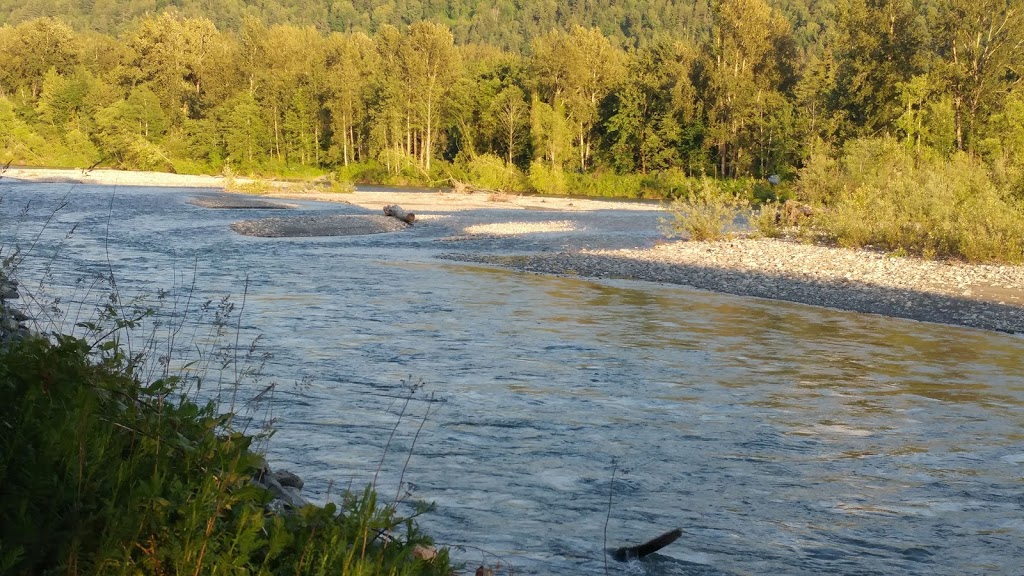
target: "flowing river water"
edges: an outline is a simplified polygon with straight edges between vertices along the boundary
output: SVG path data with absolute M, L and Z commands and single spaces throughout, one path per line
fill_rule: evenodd
M 228 229 L 233 221 L 271 215 L 263 210 L 209 210 L 186 203 L 198 190 L 0 182 L 0 257 L 20 247 L 25 258 L 18 269 L 27 308 L 59 325 L 59 315 L 42 309 L 56 298 L 67 328 L 104 297 L 94 278 L 113 275 L 121 296 L 166 290 L 158 318 L 230 294 L 243 314 L 228 337 L 266 352 L 261 376 L 240 393 L 250 399 L 272 381 L 278 384 L 259 406 L 275 423 L 268 459 L 303 476 L 307 496 L 322 502 L 343 488 L 359 489 L 375 479 L 382 498 L 436 503 L 420 524 L 471 569 L 482 563 L 523 574 L 592 574 L 606 572 L 604 548 L 641 542 L 674 527 L 683 528 L 683 538 L 645 561 L 606 566 L 614 574 L 1021 574 L 1024 550 L 1024 339 L 1018 336 L 710 293 L 653 283 L 530 275 L 436 259 L 446 251 L 556 250 L 576 240 L 555 233 L 518 240 L 440 241 L 446 233 L 426 224 L 405 233 L 353 237 L 251 239 Z M 599 214 L 519 213 L 516 218 L 586 218 L 603 245 L 636 245 L 656 238 L 657 215 L 611 211 Z M 359 212 L 347 205 L 300 202 L 288 215 Z M 179 332 L 183 350 L 209 346 L 209 332 L 196 326 Z

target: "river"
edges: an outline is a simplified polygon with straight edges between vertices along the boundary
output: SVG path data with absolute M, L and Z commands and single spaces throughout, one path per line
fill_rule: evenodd
M 569 235 L 539 234 L 517 243 L 499 238 L 460 240 L 427 224 L 399 234 L 324 238 L 253 238 L 236 235 L 227 226 L 237 220 L 274 215 L 260 210 L 208 210 L 186 203 L 198 190 L 0 182 L 0 257 L 23 250 L 18 272 L 27 308 L 55 328 L 69 328 L 104 301 L 104 278 L 113 277 L 124 302 L 135 294 L 158 310 L 132 344 L 143 347 L 149 325 L 160 340 L 185 309 L 192 315 L 175 334 L 174 351 L 201 350 L 208 375 L 202 395 L 217 387 L 216 346 L 244 367 L 262 367 L 258 376 L 244 376 L 237 406 L 276 383 L 255 410 L 254 423 L 274 419 L 268 457 L 276 468 L 289 468 L 307 480 L 304 492 L 316 501 L 375 480 L 382 498 L 436 503 L 420 525 L 470 567 L 499 564 L 517 574 L 592 574 L 605 572 L 604 548 L 638 543 L 674 527 L 683 528 L 683 538 L 645 561 L 608 565 L 612 574 L 1019 574 L 1024 560 L 1024 341 L 1018 336 L 697 291 L 684 287 L 619 280 L 598 281 L 524 274 L 435 258 L 453 251 L 557 250 L 574 241 Z M 517 213 L 516 218 L 580 218 L 594 234 L 581 240 L 622 246 L 655 241 L 657 216 L 610 210 L 600 214 Z M 227 294 L 236 307 L 220 339 L 209 330 L 209 319 Z M 284 215 L 360 212 L 349 205 L 297 202 L 299 208 Z M 504 216 L 498 208 L 478 214 L 481 221 Z

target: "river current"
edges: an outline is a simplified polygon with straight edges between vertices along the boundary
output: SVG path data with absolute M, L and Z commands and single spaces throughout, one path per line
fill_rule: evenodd
M 655 283 L 539 276 L 437 259 L 440 254 L 459 251 L 557 250 L 578 239 L 543 232 L 515 242 L 497 237 L 444 242 L 446 232 L 427 223 L 403 233 L 332 238 L 250 238 L 232 233 L 229 223 L 257 217 L 362 212 L 348 205 L 302 202 L 291 212 L 203 209 L 186 202 L 202 190 L 34 184 L 0 181 L 0 258 L 20 247 L 23 306 L 52 328 L 69 328 L 106 301 L 102 278 L 113 278 L 124 301 L 136 294 L 156 308 L 155 335 L 166 337 L 177 316 L 195 314 L 173 333 L 182 352 L 216 348 L 208 319 L 227 294 L 237 307 L 225 330 L 234 366 L 261 367 L 258 377 L 242 374 L 238 408 L 275 383 L 252 411 L 256 422 L 274 419 L 268 454 L 274 468 L 288 468 L 306 479 L 305 494 L 319 502 L 375 481 L 383 500 L 434 502 L 437 508 L 420 519 L 422 527 L 471 569 L 482 563 L 520 574 L 604 574 L 604 548 L 638 543 L 679 526 L 683 538 L 644 561 L 607 565 L 612 574 L 1021 574 L 1024 555 L 1024 339 L 1018 336 L 710 293 Z M 498 208 L 478 218 L 584 219 L 602 245 L 641 245 L 657 238 L 657 216 L 649 212 L 575 214 L 522 211 L 510 217 Z M 201 360 L 214 373 L 219 362 L 210 351 Z M 211 301 L 205 321 L 198 318 L 206 301 Z

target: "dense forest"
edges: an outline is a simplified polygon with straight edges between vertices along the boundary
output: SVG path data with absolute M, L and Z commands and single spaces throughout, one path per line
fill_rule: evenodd
M 532 1 L 292 0 L 202 2 L 194 0 L 0 0 L 0 126 L 0 162 L 78 166 L 103 165 L 188 172 L 306 173 L 357 166 L 377 171 L 378 179 L 405 174 L 434 182 L 472 164 L 478 172 L 528 174 L 532 189 L 564 192 L 567 176 L 666 173 L 734 178 L 792 177 L 816 155 L 834 156 L 857 139 L 889 137 L 911 150 L 946 158 L 961 151 L 984 163 L 1003 190 L 1024 190 L 1024 10 L 1018 0 L 733 0 Z
M 456 44 L 483 43 L 515 51 L 527 46 L 530 40 L 553 29 L 568 31 L 574 26 L 596 27 L 623 47 L 651 39 L 655 33 L 670 31 L 675 34 L 708 26 L 709 0 L 674 1 L 670 0 L 573 0 L 566 2 L 527 0 L 474 1 L 458 0 L 279 0 L 262 1 L 220 0 L 215 2 L 196 0 L 104 0 L 84 2 L 65 0 L 0 0 L 0 24 L 14 24 L 41 17 L 62 18 L 77 29 L 116 34 L 129 29 L 147 16 L 172 8 L 189 17 L 208 18 L 221 30 L 239 30 L 247 17 L 258 19 L 268 25 L 286 24 L 314 27 L 321 32 L 362 32 L 373 34 L 383 26 L 403 27 L 421 21 L 432 21 L 446 25 L 452 31 Z M 813 8 L 801 6 L 806 12 Z

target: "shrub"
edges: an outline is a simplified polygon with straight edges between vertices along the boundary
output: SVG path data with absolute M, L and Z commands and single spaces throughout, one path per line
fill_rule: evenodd
M 752 214 L 751 223 L 754 229 L 762 236 L 768 238 L 777 238 L 785 236 L 784 215 L 781 202 L 771 201 L 763 204 Z
M 359 183 L 386 183 L 389 176 L 386 167 L 374 160 L 351 163 L 346 166 L 339 166 L 336 170 L 336 176 L 338 180 Z
M 811 221 L 822 235 L 840 245 L 850 247 L 872 246 L 929 258 L 955 258 L 973 262 L 999 261 L 1024 262 L 1024 211 L 1008 190 L 998 190 L 981 162 L 965 154 L 944 158 L 926 150 L 914 152 L 892 139 L 865 139 L 851 143 L 834 171 L 834 184 L 826 184 L 817 176 L 811 176 L 809 184 L 801 184 L 805 193 L 809 187 L 820 193 L 809 197 L 824 207 Z
M 817 141 L 811 148 L 810 154 L 799 174 L 796 186 L 796 194 L 802 200 L 814 205 L 830 204 L 842 189 L 839 166 L 830 149 L 825 146 L 823 142 Z
M 644 185 L 649 197 L 670 198 L 676 198 L 681 197 L 687 194 L 696 179 L 677 169 L 667 169 L 646 175 L 644 179 Z
M 667 222 L 666 234 L 670 236 L 685 237 L 699 241 L 708 241 L 719 240 L 731 237 L 738 228 L 738 222 L 749 207 L 749 201 L 733 193 L 724 191 L 719 183 L 709 178 L 702 178 L 694 183 L 685 196 L 672 201 L 669 208 L 673 218 Z
M 565 173 L 559 168 L 550 168 L 544 163 L 540 161 L 534 161 L 529 168 L 528 181 L 531 190 L 544 194 L 563 194 L 567 191 Z
M 502 193 L 506 193 L 525 190 L 528 186 L 524 174 L 513 165 L 509 165 L 502 159 L 490 154 L 480 154 L 467 159 L 460 157 L 451 167 L 451 179 L 473 188 Z
M 638 174 L 630 174 L 622 175 L 605 172 L 598 172 L 589 174 L 572 173 L 567 175 L 567 187 L 571 193 L 587 196 L 623 198 L 640 198 L 644 196 L 644 189 L 643 176 Z

